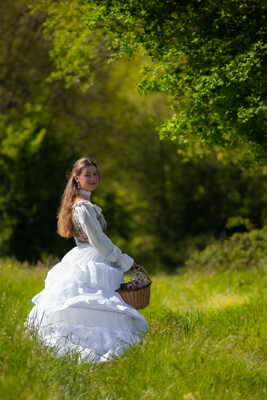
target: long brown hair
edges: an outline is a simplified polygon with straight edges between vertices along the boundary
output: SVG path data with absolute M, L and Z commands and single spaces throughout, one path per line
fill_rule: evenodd
M 75 200 L 79 193 L 78 184 L 75 179 L 75 176 L 79 176 L 84 168 L 93 165 L 97 168 L 97 166 L 95 162 L 86 157 L 77 160 L 74 164 L 67 183 L 64 192 L 62 196 L 61 203 L 59 208 L 57 226 L 57 231 L 59 235 L 65 238 L 69 238 L 73 236 L 72 208 Z

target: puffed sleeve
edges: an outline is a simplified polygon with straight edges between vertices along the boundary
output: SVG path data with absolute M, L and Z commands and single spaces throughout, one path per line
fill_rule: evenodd
M 89 243 L 96 248 L 100 255 L 110 262 L 113 262 L 119 266 L 124 271 L 128 271 L 134 262 L 133 258 L 124 253 L 115 245 L 112 242 L 108 237 L 103 231 L 99 222 L 97 219 L 95 212 L 91 206 L 82 203 L 75 206 L 75 212 L 81 226 L 83 230 L 86 234 L 88 238 Z

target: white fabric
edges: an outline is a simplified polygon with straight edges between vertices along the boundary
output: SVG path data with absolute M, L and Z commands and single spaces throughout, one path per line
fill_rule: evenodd
M 47 273 L 44 289 L 32 298 L 34 305 L 25 322 L 25 326 L 31 334 L 32 330 L 37 331 L 39 339 L 44 345 L 55 348 L 57 357 L 73 351 L 79 353 L 79 359 L 91 362 L 104 362 L 122 355 L 126 348 L 141 341 L 142 336 L 148 329 L 146 320 L 138 311 L 124 302 L 119 294 L 115 291 L 123 281 L 123 274 L 132 262 L 130 257 L 122 253 L 101 230 L 100 224 L 93 213 L 93 208 L 81 201 L 74 209 L 89 238 L 89 244 L 81 244 L 71 250 Z
M 86 191 L 82 189 L 79 189 L 79 193 L 85 195 L 89 196 L 90 197 L 91 196 L 91 192 L 90 191 Z
M 98 220 L 95 212 L 94 207 L 100 212 L 102 211 L 101 208 L 94 205 L 89 201 L 83 200 L 77 203 L 74 208 L 74 211 L 83 230 L 86 234 L 91 245 L 96 248 L 100 255 L 105 258 L 107 262 L 111 262 L 114 263 L 120 267 L 125 271 L 129 270 L 132 265 L 134 261 L 133 258 L 124 253 L 115 245 L 112 242 L 104 232 Z

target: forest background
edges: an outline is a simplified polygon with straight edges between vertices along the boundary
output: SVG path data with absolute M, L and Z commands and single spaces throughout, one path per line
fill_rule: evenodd
M 202 250 L 209 244 L 231 237 L 236 232 L 245 233 L 266 226 L 267 217 L 266 116 L 266 86 L 266 6 L 264 2 L 234 1 L 226 0 L 217 5 L 212 2 L 106 1 L 41 1 L 6 0 L 0 7 L 0 220 L 0 256 L 13 256 L 20 260 L 47 262 L 62 255 L 75 244 L 59 237 L 56 232 L 56 215 L 69 170 L 76 159 L 87 155 L 98 163 L 100 174 L 100 185 L 92 200 L 102 207 L 108 223 L 108 234 L 117 245 L 151 270 L 163 269 L 171 271 L 183 265 L 194 250 Z

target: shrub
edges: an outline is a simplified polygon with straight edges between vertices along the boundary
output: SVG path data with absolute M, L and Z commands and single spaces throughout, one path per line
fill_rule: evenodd
M 236 233 L 226 240 L 219 240 L 214 243 L 207 246 L 204 250 L 200 251 L 197 250 L 193 252 L 191 256 L 186 260 L 185 265 L 188 268 L 206 270 L 210 271 L 218 269 L 235 269 L 263 267 L 267 265 L 267 225 L 263 229 L 255 229 L 246 233 Z

